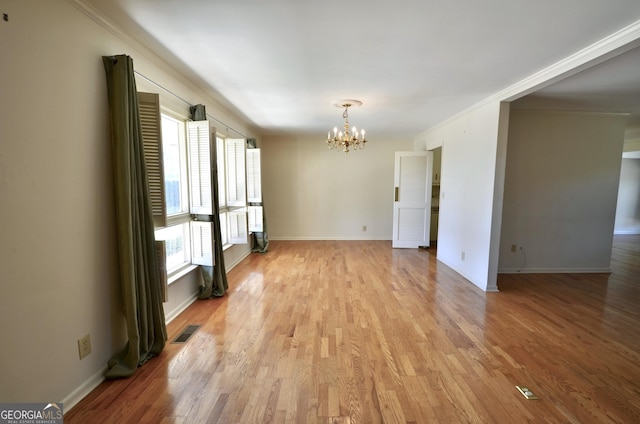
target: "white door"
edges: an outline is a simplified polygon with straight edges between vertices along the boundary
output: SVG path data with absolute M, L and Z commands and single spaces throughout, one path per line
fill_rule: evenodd
M 395 152 L 394 189 L 393 230 L 392 248 L 415 248 L 429 246 L 431 205 L 431 170 L 434 153 L 426 151 L 412 151 L 410 152 Z

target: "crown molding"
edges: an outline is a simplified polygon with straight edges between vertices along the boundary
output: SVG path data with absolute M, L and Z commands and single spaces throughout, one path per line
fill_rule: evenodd
M 69 4 L 110 33 L 143 57 L 150 63 L 160 69 L 163 73 L 176 80 L 194 93 L 198 93 L 204 103 L 220 111 L 220 118 L 209 115 L 217 121 L 223 123 L 235 132 L 251 138 L 260 133 L 260 129 L 256 127 L 254 123 L 232 104 L 196 75 L 188 75 L 170 63 L 148 46 L 136 38 L 123 28 L 115 24 L 92 5 L 83 0 L 64 0 Z M 169 91 L 163 86 L 146 75 L 136 72 L 136 74 L 161 89 L 166 91 L 171 95 L 176 96 L 173 92 Z M 232 127 L 244 127 L 244 131 L 237 131 Z M 188 101 L 180 99 L 188 103 L 198 103 L 193 99 Z M 223 122 L 232 122 L 232 124 L 227 124 Z
M 155 58 L 156 55 L 152 52 L 143 44 L 133 37 L 129 35 L 122 29 L 116 26 L 102 15 L 95 7 L 82 0 L 66 0 L 66 2 L 108 31 L 112 34 L 137 50 L 144 52 L 147 57 L 151 58 Z
M 417 141 L 424 139 L 430 133 L 485 105 L 496 102 L 510 102 L 582 71 L 640 46 L 640 19 L 632 24 L 619 30 L 612 34 L 565 58 L 488 97 L 416 136 Z

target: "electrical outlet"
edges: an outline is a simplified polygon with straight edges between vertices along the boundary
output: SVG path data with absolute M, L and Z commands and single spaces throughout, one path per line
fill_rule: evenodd
M 365 225 L 363 225 L 362 230 L 364 232 L 368 231 L 367 230 L 367 226 Z
M 513 244 L 511 246 L 511 252 L 516 252 L 516 246 L 517 245 Z
M 80 359 L 82 359 L 87 356 L 91 353 L 91 345 L 90 334 L 88 334 L 82 338 L 78 340 L 79 358 Z

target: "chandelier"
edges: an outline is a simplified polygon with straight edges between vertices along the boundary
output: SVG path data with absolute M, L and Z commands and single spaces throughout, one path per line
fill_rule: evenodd
M 351 150 L 349 149 L 355 150 L 364 148 L 366 142 L 365 131 L 363 130 L 358 131 L 355 126 L 351 131 L 348 119 L 348 107 L 363 105 L 361 101 L 348 99 L 334 102 L 334 106 L 344 108 L 343 116 L 344 122 L 344 131 L 339 131 L 337 127 L 333 128 L 333 137 L 330 130 L 326 141 L 329 149 L 336 149 L 341 148 L 346 154 Z

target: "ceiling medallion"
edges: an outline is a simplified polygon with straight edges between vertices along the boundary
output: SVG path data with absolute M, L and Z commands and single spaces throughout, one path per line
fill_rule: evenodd
M 333 103 L 335 107 L 344 108 L 343 116 L 344 122 L 344 131 L 339 131 L 337 127 L 333 128 L 333 137 L 330 130 L 326 141 L 329 149 L 336 149 L 340 148 L 347 154 L 351 149 L 354 150 L 362 149 L 367 141 L 365 137 L 365 131 L 363 130 L 358 131 L 354 126 L 351 132 L 348 120 L 348 108 L 350 107 L 363 105 L 361 101 L 350 99 L 344 99 L 342 100 L 337 100 Z

